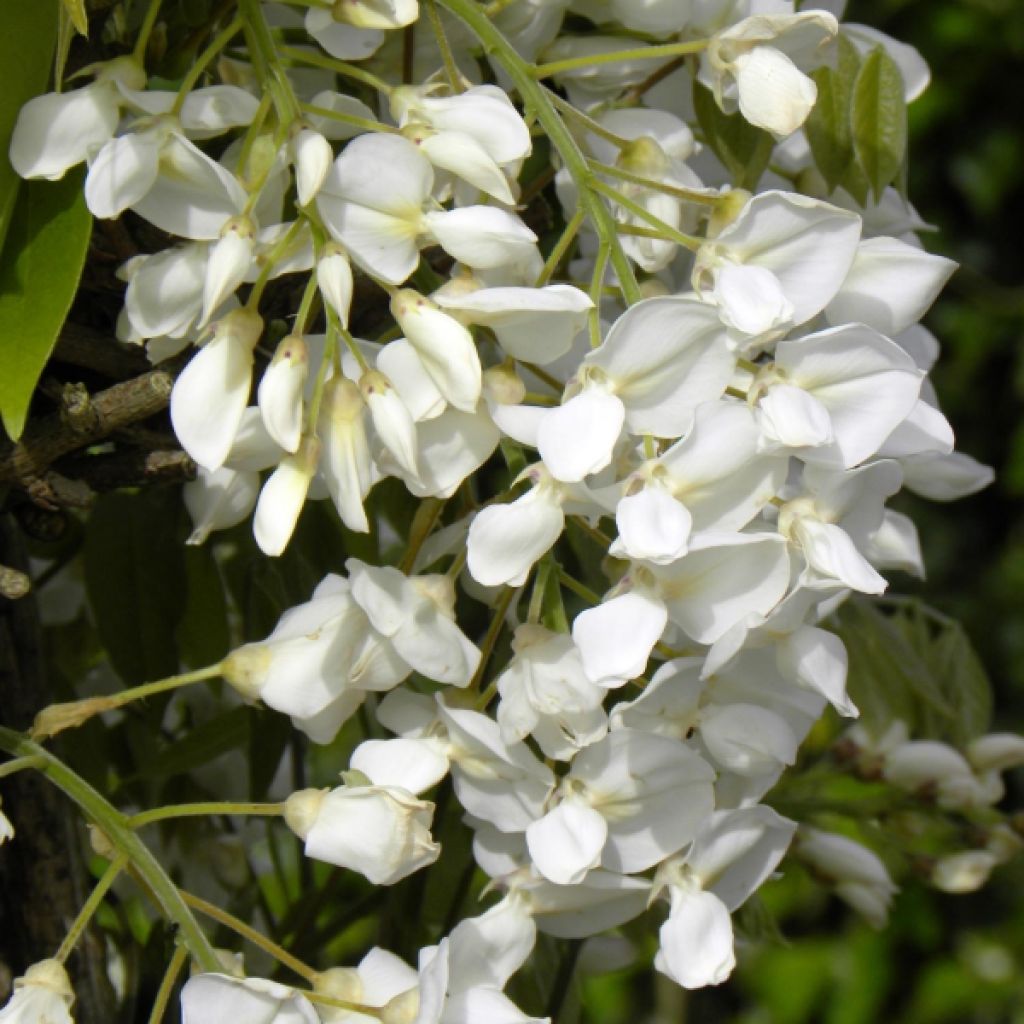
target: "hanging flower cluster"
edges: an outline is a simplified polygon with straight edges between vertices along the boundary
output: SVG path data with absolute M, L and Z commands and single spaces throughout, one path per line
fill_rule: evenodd
M 831 184 L 816 167 L 809 118 L 839 46 L 896 67 L 907 101 L 921 93 L 928 74 L 915 50 L 862 26 L 839 24 L 841 3 L 733 2 L 512 0 L 489 13 L 469 0 L 348 0 L 307 10 L 248 0 L 218 38 L 232 54 L 198 69 L 181 91 L 148 88 L 143 64 L 129 57 L 94 67 L 90 85 L 29 101 L 16 124 L 10 156 L 20 175 L 53 179 L 85 160 L 87 205 L 101 219 L 130 211 L 172 237 L 169 247 L 127 262 L 120 339 L 144 344 L 154 362 L 195 347 L 173 388 L 170 419 L 199 476 L 184 489 L 196 544 L 251 517 L 257 545 L 270 557 L 285 551 L 306 501 L 330 501 L 349 532 L 384 529 L 369 497 L 381 479 L 397 477 L 426 512 L 398 567 L 350 558 L 265 638 L 232 651 L 219 671 L 242 695 L 284 714 L 315 743 L 328 744 L 361 706 L 389 736 L 360 743 L 340 788 L 294 792 L 282 813 L 309 855 L 388 885 L 442 858 L 426 794 L 448 777 L 500 902 L 421 951 L 416 968 L 376 947 L 357 965 L 318 973 L 311 992 L 223 972 L 195 975 L 182 992 L 183 1021 L 367 1021 L 449 1024 L 530 1020 L 502 992 L 542 932 L 565 939 L 598 935 L 663 904 L 655 967 L 686 989 L 722 983 L 735 966 L 732 915 L 777 868 L 790 847 L 874 923 L 882 923 L 895 888 L 882 861 L 853 839 L 801 826 L 762 803 L 828 705 L 853 718 L 843 641 L 821 624 L 850 594 L 881 595 L 887 569 L 924 573 L 914 522 L 887 505 L 903 488 L 940 501 L 971 494 L 991 481 L 990 471 L 959 452 L 927 378 L 939 345 L 920 321 L 955 267 L 921 248 L 917 213 L 889 182 Z M 990 806 L 1002 793 L 999 773 L 1024 759 L 1014 738 L 984 737 L 969 751 L 859 732 L 856 754 L 908 793 L 929 785 L 941 807 Z M 725 120 L 764 149 L 766 166 L 742 181 L 710 136 Z M 269 284 L 284 277 L 306 283 L 288 333 L 270 334 L 260 308 Z M 530 198 L 552 180 L 561 238 L 543 253 L 526 218 Z M 571 526 L 609 575 L 603 596 L 572 577 Z M 936 868 L 946 888 L 964 890 L 1010 852 Z M 487 637 L 468 635 L 456 612 L 468 600 L 494 611 Z M 12 1015 L 40 985 L 30 973 L 1 1019 Z M 596 20 L 591 35 L 562 30 L 568 12 Z M 512 640 L 506 664 L 491 659 L 502 629 Z M 369 302 L 388 312 L 359 336 Z M 66 1002 L 66 984 L 46 983 L 45 999 Z M 562 597 L 585 605 L 569 622 Z

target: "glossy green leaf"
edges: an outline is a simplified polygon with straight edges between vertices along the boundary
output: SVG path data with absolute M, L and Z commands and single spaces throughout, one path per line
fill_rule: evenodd
M 23 184 L 0 259 L 0 356 L 4 369 L 0 377 L 0 415 L 8 435 L 16 441 L 23 431 L 33 390 L 54 346 L 75 295 L 88 248 L 92 222 L 82 191 L 83 176 L 81 171 L 70 173 L 60 182 L 29 181 Z
M 3 14 L 3 31 L 0 35 L 0 248 L 2 248 L 10 217 L 21 182 L 7 158 L 11 135 L 19 112 L 24 103 L 45 90 L 49 81 L 58 29 L 58 5 L 56 0 L 38 0 L 38 2 L 20 2 L 6 4 Z
M 831 191 L 840 185 L 854 157 L 851 117 L 854 87 L 860 67 L 860 57 L 855 47 L 841 34 L 837 41 L 838 59 L 836 69 L 824 65 L 811 74 L 818 90 L 817 100 L 805 125 L 806 135 L 817 166 Z
M 739 112 L 728 116 L 718 106 L 711 91 L 700 85 L 695 81 L 693 91 L 694 108 L 705 140 L 725 166 L 738 187 L 749 189 L 754 189 L 763 172 L 767 167 L 775 144 L 770 134 L 749 124 Z
M 885 187 L 891 183 L 899 172 L 906 153 L 908 128 L 902 76 L 898 66 L 880 45 L 872 50 L 863 61 L 854 85 L 852 112 L 852 129 L 854 152 L 876 198 L 880 198 Z
M 85 573 L 87 592 L 100 637 L 116 671 L 128 685 L 170 676 L 179 669 L 175 635 L 186 602 L 186 578 L 183 549 L 178 536 L 178 505 L 167 494 L 154 491 L 136 495 L 114 493 L 101 497 L 92 510 L 86 530 Z

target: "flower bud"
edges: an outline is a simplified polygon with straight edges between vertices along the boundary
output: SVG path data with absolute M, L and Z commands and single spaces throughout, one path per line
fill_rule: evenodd
M 1011 733 L 993 733 L 976 738 L 967 747 L 967 758 L 974 769 L 979 772 L 1004 771 L 1024 763 L 1024 737 Z
M 242 646 L 229 653 L 221 664 L 221 677 L 246 699 L 255 700 L 259 697 L 271 666 L 273 656 L 270 648 L 266 644 L 252 643 Z
M 337 315 L 343 327 L 348 327 L 353 288 L 353 279 L 351 267 L 343 249 L 332 241 L 325 246 L 323 254 L 317 265 L 317 283 L 326 303 Z
M 982 850 L 970 850 L 941 857 L 934 865 L 931 875 L 931 882 L 935 887 L 944 892 L 958 894 L 974 892 L 984 885 L 998 861 L 992 853 Z
M 482 380 L 481 366 L 472 335 L 464 326 L 429 300 L 410 289 L 402 289 L 394 293 L 391 303 L 391 311 L 406 337 L 415 350 L 428 374 L 449 404 L 465 412 L 474 412 L 481 394 Z
M 316 821 L 328 790 L 312 789 L 305 789 L 291 794 L 285 802 L 284 811 L 284 819 L 289 828 L 301 839 L 305 840 Z
M 295 169 L 296 186 L 299 205 L 304 207 L 313 200 L 320 189 L 334 160 L 334 154 L 330 144 L 324 136 L 317 131 L 304 127 L 291 141 L 292 157 Z
M 68 975 L 62 964 L 57 959 L 46 959 L 30 966 L 24 976 L 15 979 L 13 996 L 0 1012 L 0 1018 L 11 1024 L 73 1024 L 70 1009 L 75 999 Z
M 319 462 L 321 443 L 314 437 L 307 435 L 302 441 L 296 453 L 285 458 L 264 485 L 257 503 L 254 520 L 254 535 L 262 551 L 272 557 L 281 554 L 291 537 Z
M 229 219 L 222 229 L 220 237 L 210 250 L 203 292 L 203 302 L 200 325 L 204 325 L 229 295 L 233 293 L 245 278 L 252 264 L 255 241 L 255 226 L 249 217 L 240 216 Z
M 364 404 L 358 387 L 346 378 L 332 378 L 325 387 L 318 423 L 318 432 L 323 444 L 323 461 L 321 472 L 344 525 L 351 530 L 364 533 L 370 531 L 363 505 L 363 501 L 372 483 L 372 467 L 364 420 Z
M 307 345 L 301 336 L 292 334 L 282 339 L 260 383 L 258 391 L 258 403 L 263 420 L 268 432 L 275 442 L 289 453 L 295 453 L 298 449 L 301 437 L 303 405 L 303 391 L 308 373 L 309 361 Z
M 371 370 L 364 374 L 359 381 L 359 387 L 370 413 L 374 427 L 381 441 L 405 472 L 418 478 L 418 453 L 416 425 L 409 411 L 385 375 L 377 370 Z

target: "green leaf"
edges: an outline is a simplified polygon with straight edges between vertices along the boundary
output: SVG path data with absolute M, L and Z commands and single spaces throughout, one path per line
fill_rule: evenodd
M 83 171 L 69 173 L 61 182 L 28 181 L 22 187 L 0 259 L 0 356 L 4 369 L 0 377 L 0 415 L 8 435 L 15 441 L 21 436 L 33 392 L 65 320 L 79 282 L 89 244 L 92 220 L 83 196 Z
M 897 65 L 882 47 L 878 45 L 865 59 L 855 80 L 852 110 L 852 127 L 854 151 L 877 199 L 900 171 L 907 148 L 907 116 L 902 75 Z
M 749 124 L 739 112 L 727 116 L 718 106 L 711 91 L 695 82 L 693 90 L 694 105 L 698 120 L 706 141 L 725 166 L 738 187 L 753 190 L 768 164 L 775 144 L 770 134 Z
M 178 505 L 164 493 L 150 492 L 137 495 L 115 493 L 103 496 L 94 506 L 86 529 L 85 556 L 86 587 L 98 631 L 114 667 L 127 683 L 135 684 L 172 675 L 179 669 L 175 632 L 183 614 L 186 597 L 186 577 L 183 549 L 177 537 Z
M 6 4 L 3 14 L 3 31 L 0 35 L 0 145 L 0 248 L 2 248 L 20 182 L 7 157 L 10 141 L 19 111 L 25 102 L 45 90 L 49 80 L 58 29 L 58 7 L 55 0 L 22 1 Z
M 223 580 L 210 548 L 190 546 L 183 552 L 187 581 L 188 599 L 177 632 L 177 643 L 186 667 L 197 668 L 212 664 L 223 658 L 231 645 L 226 597 Z
M 837 69 L 824 66 L 811 73 L 818 90 L 818 98 L 805 125 L 806 135 L 817 166 L 824 177 L 830 191 L 840 185 L 854 157 L 851 116 L 855 82 L 860 68 L 860 57 L 855 47 L 841 34 L 837 42 L 838 58 Z
M 160 750 L 141 764 L 140 776 L 147 779 L 167 777 L 188 772 L 212 760 L 226 752 L 248 743 L 250 735 L 250 718 L 253 713 L 248 707 L 235 707 L 190 730 L 184 738 Z

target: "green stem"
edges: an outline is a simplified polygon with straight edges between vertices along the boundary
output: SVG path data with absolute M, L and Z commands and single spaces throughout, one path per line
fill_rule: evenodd
M 273 97 L 280 121 L 284 125 L 289 125 L 299 118 L 299 105 L 283 67 L 276 45 L 265 19 L 261 0 L 239 0 L 239 8 L 252 60 L 260 81 Z
M 400 130 L 393 126 L 377 121 L 364 118 L 308 103 L 300 103 L 300 110 L 304 113 L 326 118 L 357 127 L 367 132 L 400 134 Z
M 176 924 L 190 953 L 205 971 L 219 971 L 221 966 L 208 940 L 199 927 L 176 887 L 149 850 L 126 824 L 125 816 L 60 760 L 38 745 L 15 731 L 0 726 L 0 748 L 13 756 L 38 758 L 41 762 L 40 771 L 55 785 L 68 795 L 103 832 L 117 851 L 125 855 L 141 878 L 149 888 L 165 916 Z
M 428 17 L 442 60 L 448 82 L 453 92 L 457 94 L 462 92 L 462 86 L 461 79 L 434 0 L 426 0 L 426 9 Z
M 599 605 L 602 601 L 601 596 L 571 576 L 563 569 L 559 568 L 558 574 L 560 583 L 593 606 Z
M 583 126 L 589 132 L 609 142 L 617 148 L 622 149 L 630 145 L 634 140 L 625 139 L 606 128 L 593 118 L 550 90 L 546 90 L 548 96 L 553 105 L 561 111 L 567 114 Z
M 304 335 L 314 311 L 314 305 L 319 294 L 318 290 L 316 274 L 312 273 L 308 279 L 293 326 L 293 333 L 297 335 Z
M 688 42 L 663 44 L 588 55 L 543 64 L 535 67 L 533 74 L 538 79 L 569 71 L 607 64 L 638 60 L 669 58 L 701 52 L 708 47 L 710 40 L 698 40 Z
M 593 306 L 589 311 L 588 320 L 589 335 L 591 347 L 596 349 L 602 344 L 600 313 L 600 302 L 605 274 L 609 257 L 609 250 L 607 246 L 601 245 L 596 254 L 589 293 Z
M 147 1024 L 160 1024 L 166 1011 L 175 984 L 188 955 L 187 948 L 178 945 L 166 969 L 155 997 L 153 1006 Z
M 214 920 L 235 932 L 252 943 L 311 984 L 318 978 L 318 972 L 252 927 L 226 911 L 183 889 L 181 895 L 184 902 L 202 914 Z
M 302 224 L 301 219 L 296 219 L 274 245 L 265 258 L 259 275 L 250 292 L 246 306 L 254 311 L 258 310 L 259 301 L 276 265 L 293 242 Z
M 480 648 L 481 657 L 474 675 L 467 688 L 470 692 L 478 689 L 483 678 L 488 661 L 493 651 L 505 622 L 505 616 L 512 601 L 520 593 L 520 589 L 506 586 L 503 591 L 494 609 L 494 614 Z
M 411 527 L 408 546 L 398 566 L 399 570 L 404 574 L 409 574 L 412 570 L 420 550 L 439 520 L 446 504 L 445 500 L 433 497 L 426 497 L 421 500 L 413 519 Z
M 161 7 L 162 0 L 151 0 L 139 30 L 132 56 L 139 64 L 145 66 L 145 53 Z
M 490 22 L 483 10 L 471 0 L 440 0 L 441 4 L 468 26 L 483 46 L 484 50 L 499 62 L 517 88 L 526 105 L 532 109 L 551 142 L 558 151 L 579 190 L 581 204 L 591 219 L 600 242 L 610 248 L 611 261 L 622 288 L 625 300 L 628 305 L 640 300 L 641 294 L 632 267 L 617 238 L 615 222 L 610 213 L 591 188 L 593 177 L 585 157 L 549 99 L 547 92 L 535 79 L 533 66 L 526 64 L 500 31 Z
M 281 57 L 291 64 L 301 64 L 323 68 L 367 85 L 384 95 L 390 95 L 394 88 L 382 79 L 363 69 L 351 64 L 321 54 L 301 50 L 286 46 L 282 46 L 279 51 Z
M 592 168 L 600 173 L 604 174 L 686 201 L 708 205 L 716 205 L 721 203 L 725 197 L 721 194 L 709 195 L 703 192 L 684 188 L 636 174 L 622 168 L 595 161 L 591 161 Z
M 549 255 L 535 283 L 535 287 L 541 287 L 549 281 L 557 269 L 576 236 L 586 215 L 582 208 L 578 208 L 566 226 L 561 236 Z
M 42 759 L 32 756 L 19 757 L 0 765 L 0 778 L 12 775 L 24 769 L 41 767 L 44 763 Z
M 701 239 L 682 233 L 648 211 L 640 204 L 628 198 L 618 190 L 595 177 L 592 184 L 594 189 L 610 199 L 663 233 L 664 238 L 692 251 L 696 251 L 703 243 Z
M 64 963 L 102 902 L 106 894 L 127 863 L 128 857 L 123 853 L 119 853 L 110 863 L 75 918 L 54 956 L 57 961 Z
M 170 113 L 176 117 L 180 113 L 185 100 L 211 62 L 227 45 L 230 41 L 243 27 L 243 19 L 237 15 L 210 43 L 197 58 L 182 81 Z
M 146 825 L 159 821 L 184 817 L 222 815 L 281 816 L 284 811 L 284 803 L 256 803 L 211 801 L 165 806 L 142 812 L 127 818 L 125 823 L 128 828 L 136 830 Z

